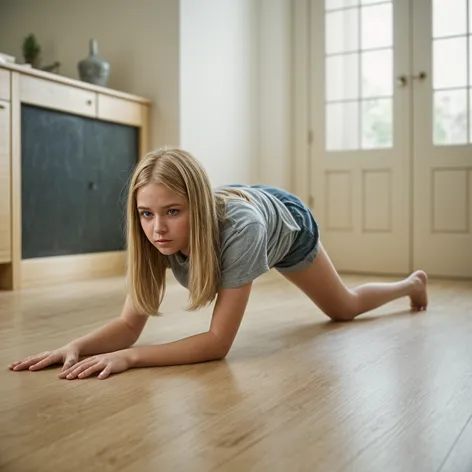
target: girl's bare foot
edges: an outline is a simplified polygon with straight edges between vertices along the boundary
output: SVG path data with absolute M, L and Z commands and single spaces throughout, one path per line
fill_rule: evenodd
M 421 311 L 426 310 L 428 302 L 427 290 L 427 286 L 428 278 L 425 272 L 421 270 L 419 270 L 412 273 L 408 278 L 412 282 L 412 287 L 410 295 L 411 303 L 411 307 L 412 311 Z

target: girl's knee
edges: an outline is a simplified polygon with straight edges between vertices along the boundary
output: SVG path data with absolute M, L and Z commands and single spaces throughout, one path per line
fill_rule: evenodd
M 350 310 L 344 310 L 342 311 L 332 311 L 325 313 L 332 321 L 342 322 L 345 321 L 350 321 L 354 319 L 357 314 L 354 311 Z
M 351 293 L 351 297 L 343 302 L 339 301 L 332 306 L 324 310 L 325 314 L 334 321 L 349 321 L 354 319 L 359 313 L 359 305 L 357 296 L 355 293 Z

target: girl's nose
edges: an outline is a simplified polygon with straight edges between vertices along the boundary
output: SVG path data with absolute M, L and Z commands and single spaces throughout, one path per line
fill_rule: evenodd
M 154 228 L 154 233 L 157 234 L 162 234 L 166 233 L 167 230 L 165 224 L 163 220 L 157 217 L 156 216 Z

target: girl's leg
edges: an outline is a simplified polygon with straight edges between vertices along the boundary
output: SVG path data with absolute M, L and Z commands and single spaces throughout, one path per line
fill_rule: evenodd
M 334 320 L 350 320 L 361 314 L 371 310 L 401 297 L 409 296 L 411 301 L 411 309 L 417 311 L 426 309 L 427 303 L 427 275 L 422 271 L 416 271 L 401 281 L 389 283 L 369 283 L 358 286 L 352 289 L 346 288 L 323 247 L 320 242 L 320 250 L 314 262 L 309 268 L 293 273 L 285 273 L 284 276 L 298 287 L 328 316 Z

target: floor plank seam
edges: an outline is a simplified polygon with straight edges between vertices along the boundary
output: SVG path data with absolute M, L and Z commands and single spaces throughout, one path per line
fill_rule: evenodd
M 445 458 L 437 471 L 437 472 L 441 472 L 454 449 L 459 441 L 470 422 L 471 422 L 472 418 L 472 414 L 471 414 L 468 419 L 465 423 L 460 432 L 451 446 Z

